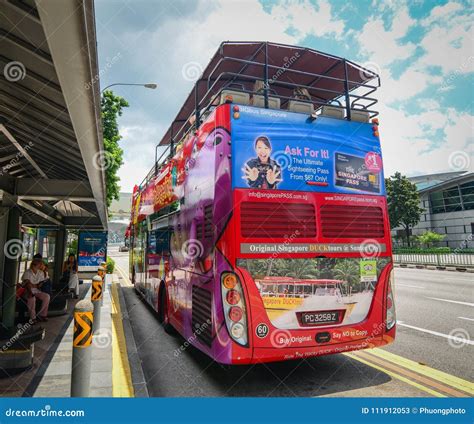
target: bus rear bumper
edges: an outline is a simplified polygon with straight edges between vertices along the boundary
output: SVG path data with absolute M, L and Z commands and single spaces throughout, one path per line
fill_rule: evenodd
M 327 344 L 318 346 L 306 347 L 293 347 L 271 348 L 254 348 L 252 357 L 243 357 L 237 358 L 233 360 L 233 364 L 251 364 L 272 362 L 302 359 L 314 357 L 341 353 L 359 350 L 380 347 L 387 345 L 393 342 L 395 338 L 395 327 L 391 331 L 381 336 L 364 339 L 355 340 L 350 342 Z

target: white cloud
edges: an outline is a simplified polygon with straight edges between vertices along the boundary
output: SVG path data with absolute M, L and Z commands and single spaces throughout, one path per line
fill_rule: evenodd
M 474 116 L 449 109 L 443 113 L 438 110 L 425 111 L 415 115 L 410 115 L 404 111 L 382 105 L 380 112 L 380 125 L 382 148 L 384 159 L 386 176 L 390 175 L 397 171 L 410 175 L 427 174 L 453 170 L 449 161 L 449 156 L 455 152 L 464 152 L 470 158 L 471 170 L 474 164 L 473 155 L 474 138 L 473 133 L 473 122 Z M 436 145 L 433 135 L 436 130 L 444 130 L 444 138 L 441 145 Z
M 132 192 L 134 185 L 140 183 L 150 170 L 154 162 L 155 148 L 158 138 L 157 136 L 160 132 L 160 127 L 152 125 L 132 125 L 128 126 L 121 126 L 120 131 L 122 138 L 120 145 L 124 151 L 123 164 L 119 171 L 120 182 L 121 192 Z
M 376 62 L 381 69 L 398 60 L 403 60 L 407 59 L 413 55 L 416 46 L 410 42 L 402 44 L 399 40 L 405 36 L 408 30 L 415 22 L 410 16 L 406 5 L 398 6 L 394 11 L 395 15 L 389 30 L 385 29 L 383 20 L 377 14 L 366 23 L 358 35 L 358 40 L 363 54 L 369 57 L 371 62 Z M 356 31 L 352 31 L 352 35 L 357 35 Z
M 425 50 L 425 54 L 419 59 L 418 64 L 423 67 L 434 66 L 439 66 L 445 75 L 452 72 L 461 73 L 472 72 L 474 62 L 472 59 L 474 54 L 473 47 L 473 36 L 472 23 L 464 16 L 459 16 L 448 19 L 444 19 L 440 18 L 428 32 L 422 40 L 420 46 Z
M 296 38 L 302 39 L 309 35 L 313 35 L 318 37 L 331 36 L 341 37 L 344 31 L 345 26 L 344 21 L 338 19 L 333 16 L 331 6 L 326 0 L 320 1 L 316 7 L 308 1 L 301 2 L 294 0 L 287 0 L 274 7 L 271 14 L 284 26 L 291 26 L 296 33 Z
M 421 25 L 428 26 L 435 22 L 439 22 L 440 19 L 445 21 L 451 17 L 455 13 L 461 10 L 462 8 L 461 4 L 454 2 L 449 2 L 444 5 L 434 7 L 431 11 L 428 17 L 422 20 Z

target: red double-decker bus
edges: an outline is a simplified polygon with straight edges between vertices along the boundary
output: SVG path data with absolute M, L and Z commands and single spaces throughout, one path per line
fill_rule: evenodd
M 395 335 L 395 313 L 393 299 L 391 245 L 375 99 L 372 95 L 380 84 L 377 75 L 348 60 L 306 48 L 263 42 L 225 42 L 218 49 L 160 143 L 168 148 L 145 179 L 134 191 L 130 232 L 130 273 L 135 288 L 157 312 L 166 330 L 174 330 L 221 364 L 240 364 L 302 358 L 380 346 L 393 342 Z

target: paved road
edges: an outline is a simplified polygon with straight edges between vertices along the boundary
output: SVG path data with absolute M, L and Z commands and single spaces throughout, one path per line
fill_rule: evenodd
M 436 394 L 429 391 L 434 387 L 437 393 L 451 394 L 447 391 L 438 391 L 438 382 L 431 385 L 420 385 L 403 376 L 418 371 L 418 362 L 424 362 L 432 367 L 466 379 L 472 375 L 468 354 L 472 354 L 473 346 L 469 345 L 461 348 L 452 348 L 446 338 L 406 327 L 400 327 L 396 343 L 387 349 L 391 352 L 413 360 L 412 371 L 402 370 L 406 374 L 399 374 L 397 366 L 392 364 L 394 373 L 384 367 L 377 366 L 371 359 L 381 360 L 369 355 L 334 355 L 306 360 L 247 366 L 242 366 L 225 369 L 191 346 L 183 352 L 177 353 L 184 341 L 180 336 L 173 337 L 164 333 L 151 309 L 141 301 L 127 281 L 123 279 L 123 291 L 150 396 L 357 396 L 426 396 Z M 452 329 L 457 327 L 466 329 L 472 334 L 472 321 L 458 319 L 457 316 L 473 317 L 467 306 L 424 298 L 425 295 L 458 301 L 473 302 L 468 275 L 457 273 L 449 274 L 438 271 L 428 271 L 397 269 L 397 285 L 396 296 L 399 318 L 404 324 L 418 327 L 449 335 Z M 128 271 L 128 253 L 109 252 L 123 271 Z M 452 285 L 455 289 L 446 288 L 449 276 Z
M 474 289 L 474 274 L 457 272 L 417 269 L 395 268 L 395 279 L 396 303 L 398 326 L 396 342 L 384 349 L 416 361 L 425 363 L 432 367 L 471 381 L 474 380 L 472 361 L 474 353 Z M 445 336 L 464 336 L 467 343 L 460 343 Z

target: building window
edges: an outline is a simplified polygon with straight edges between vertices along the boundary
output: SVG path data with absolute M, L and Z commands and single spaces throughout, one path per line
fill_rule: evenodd
M 445 212 L 443 196 L 443 192 L 432 192 L 434 193 L 430 193 L 429 198 L 430 198 L 431 208 L 433 214 Z
M 430 199 L 431 209 L 433 214 L 440 213 L 460 211 L 463 210 L 463 204 L 461 201 L 461 195 L 462 191 L 459 186 L 457 186 L 441 191 L 430 193 L 429 197 Z M 465 189 L 466 195 L 462 194 L 463 201 L 467 200 L 471 210 L 474 208 L 474 193 L 471 193 L 474 187 L 470 186 Z M 465 208 L 467 209 L 464 203 Z
M 465 183 L 459 186 L 462 198 L 463 205 L 465 210 L 470 210 L 474 209 L 474 181 L 470 181 L 472 182 Z

